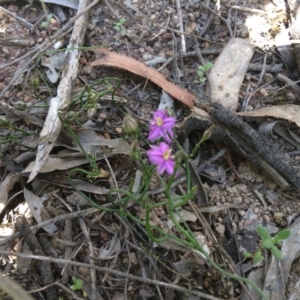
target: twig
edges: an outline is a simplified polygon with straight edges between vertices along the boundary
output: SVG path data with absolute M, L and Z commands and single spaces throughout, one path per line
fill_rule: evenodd
M 31 182 L 37 175 L 44 164 L 48 159 L 50 152 L 60 133 L 62 125 L 61 119 L 59 117 L 59 112 L 66 111 L 71 99 L 72 92 L 77 78 L 80 52 L 79 48 L 83 42 L 85 32 L 86 32 L 88 16 L 87 14 L 83 14 L 80 18 L 77 19 L 74 25 L 71 37 L 69 42 L 68 49 L 65 53 L 65 59 L 62 70 L 61 79 L 57 89 L 57 95 L 50 100 L 50 105 L 46 119 L 42 130 L 40 134 L 39 143 L 35 162 L 29 177 L 28 182 Z M 77 16 L 87 9 L 88 0 L 80 0 L 79 3 Z
M 62 233 L 62 237 L 65 241 L 70 242 L 72 242 L 73 232 L 73 225 L 71 219 L 66 219 L 65 221 L 65 225 L 64 230 Z M 64 257 L 65 259 L 69 259 L 72 256 L 73 248 L 71 245 L 65 245 L 64 253 Z M 69 279 L 69 274 L 67 266 L 64 266 L 63 271 L 62 278 L 62 282 L 63 284 L 67 284 Z
M 265 53 L 264 56 L 263 65 L 263 69 L 261 70 L 260 77 L 256 85 L 256 86 L 255 90 L 251 93 L 250 94 L 247 98 L 245 102 L 246 103 L 243 103 L 241 111 L 246 111 L 248 106 L 248 104 L 253 95 L 261 88 L 259 86 L 262 80 L 265 73 L 265 69 L 267 57 L 267 53 Z
M 21 237 L 25 240 L 29 247 L 32 252 L 41 255 L 45 255 L 37 239 L 30 229 L 28 224 L 25 218 L 19 217 L 18 217 L 15 224 L 16 228 L 16 230 L 20 232 Z M 43 278 L 43 283 L 47 285 L 51 283 L 54 281 L 52 272 L 50 264 L 46 261 L 42 261 L 42 262 L 38 264 L 39 266 L 40 271 Z M 54 288 L 50 288 L 46 290 L 48 300 L 49 299 L 57 299 L 57 292 Z
M 231 26 L 231 13 L 232 9 L 230 8 L 228 11 L 227 19 L 227 23 L 226 23 L 230 36 L 230 37 L 234 37 L 233 32 Z
M 112 14 L 113 14 L 119 21 L 120 17 L 118 14 L 113 8 L 108 1 L 109 0 L 104 0 L 105 4 Z
M 176 5 L 178 17 L 179 21 L 180 31 L 184 31 L 183 25 L 182 14 L 181 10 L 180 1 L 178 0 L 176 0 Z M 181 45 L 182 53 L 185 54 L 186 52 L 186 46 L 185 37 L 182 33 L 181 35 Z
M 234 5 L 230 7 L 233 9 L 240 10 L 240 11 L 244 11 L 248 12 L 255 13 L 262 15 L 266 15 L 266 12 L 262 10 L 258 9 L 251 8 L 239 6 L 238 5 Z
M 211 13 L 209 16 L 209 17 L 205 24 L 202 28 L 200 34 L 199 32 L 198 36 L 202 37 L 206 32 L 209 28 L 214 18 L 214 14 Z M 215 7 L 216 9 L 216 6 Z
M 189 295 L 196 295 L 196 296 L 211 300 L 221 300 L 221 298 L 217 298 L 194 290 L 190 290 L 186 288 L 176 285 L 163 282 L 156 280 L 148 279 L 125 273 L 120 271 L 114 270 L 104 267 L 95 266 L 83 263 L 65 260 L 66 259 L 58 259 L 47 257 L 35 255 L 25 254 L 16 252 L 8 251 L 0 251 L 0 255 L 13 256 L 21 257 L 52 262 L 60 264 L 68 264 L 80 267 L 89 268 L 93 268 L 101 273 L 106 272 L 110 273 L 114 275 L 119 276 L 146 283 L 156 285 L 163 286 L 167 288 L 176 290 Z
M 167 29 L 169 25 L 170 19 L 170 15 L 168 15 L 168 19 L 164 28 L 157 33 L 157 34 L 153 36 L 150 40 L 154 40 L 155 39 L 159 36 L 163 34 Z
M 25 20 L 24 19 L 19 17 L 12 13 L 8 10 L 1 6 L 0 5 L 0 9 L 7 14 L 11 16 L 17 20 L 24 24 L 30 29 L 34 26 L 33 25 L 29 23 Z
M 213 14 L 215 15 L 226 24 L 228 30 L 231 37 L 232 37 L 232 30 L 230 24 L 230 19 L 228 20 L 227 18 L 227 20 L 219 15 L 218 13 L 213 10 L 208 6 L 202 2 L 200 0 L 199 4 L 205 8 Z
M 81 298 L 76 295 L 76 293 L 75 293 L 64 285 L 57 281 L 53 283 L 48 285 L 41 288 L 35 289 L 28 292 L 31 293 L 35 293 L 43 291 L 49 287 L 54 286 L 52 285 L 56 285 L 58 286 L 68 293 L 74 298 L 72 299 L 79 300 L 86 300 L 82 298 Z M 25 300 L 23 297 L 22 300 Z
M 3 276 L 5 275 L 1 272 L 0 273 L 0 284 L 1 290 L 2 290 L 8 293 L 8 295 L 12 297 L 13 299 L 32 300 L 34 300 L 34 298 L 33 298 L 29 295 L 27 293 L 22 287 L 13 280 L 7 276 Z
M 25 54 L 21 57 L 14 60 L 13 61 L 3 65 L 0 65 L 0 70 L 5 69 L 10 66 L 15 64 L 32 55 L 36 53 L 30 60 L 26 65 L 24 68 L 26 67 L 36 58 L 43 52 L 50 48 L 55 42 L 64 36 L 70 31 L 68 30 L 72 30 L 71 26 L 77 19 L 87 12 L 99 2 L 101 0 L 95 0 L 89 5 L 83 11 L 78 14 L 77 14 L 72 18 L 58 31 L 51 37 L 43 43 Z M 0 95 L 0 99 L 2 97 L 3 93 L 3 91 Z
M 89 235 L 86 225 L 83 219 L 84 218 L 79 218 L 79 224 L 84 237 L 86 242 L 88 246 L 88 251 L 89 255 L 88 259 L 91 266 L 94 265 L 94 260 L 91 258 L 94 257 L 94 253 L 93 248 Z M 91 286 L 92 292 L 91 299 L 93 300 L 97 300 L 96 278 L 96 270 L 92 268 L 90 269 L 91 279 Z
M 82 211 L 76 212 L 75 212 L 68 214 L 61 215 L 59 216 L 40 223 L 36 225 L 30 227 L 31 232 L 32 231 L 40 229 L 47 225 L 55 223 L 69 218 L 72 219 L 77 217 L 82 216 L 100 211 L 96 208 L 90 208 Z M 4 245 L 5 244 L 13 239 L 20 237 L 20 233 L 16 233 L 9 236 L 0 240 L 0 245 Z M 103 206 L 111 206 L 111 203 L 108 204 Z
M 106 156 L 107 155 L 103 155 L 103 157 L 109 169 L 111 177 L 112 177 L 113 187 L 114 189 L 118 189 L 118 184 L 114 174 L 114 172 L 111 166 L 109 161 Z M 118 195 L 118 198 L 120 198 L 120 195 Z
M 286 83 L 287 85 L 288 83 L 287 87 L 290 87 L 293 91 L 299 98 L 300 94 L 300 88 L 298 84 L 282 74 L 277 74 L 276 78 L 282 82 Z

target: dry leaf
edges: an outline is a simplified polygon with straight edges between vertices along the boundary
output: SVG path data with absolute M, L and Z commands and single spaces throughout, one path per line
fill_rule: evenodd
M 166 92 L 186 105 L 190 108 L 194 106 L 194 95 L 183 89 L 166 80 L 159 72 L 132 58 L 122 55 L 117 54 L 109 51 L 103 48 L 94 49 L 95 54 L 103 56 L 102 58 L 98 59 L 91 63 L 91 66 L 95 67 L 104 65 L 109 66 L 118 67 L 129 71 L 150 80 L 162 88 Z
M 175 216 L 176 221 L 180 223 L 183 221 L 181 220 L 195 222 L 197 219 L 197 217 L 194 212 L 184 209 L 182 209 L 179 211 L 180 217 L 177 213 Z M 167 221 L 168 227 L 170 229 L 172 229 L 175 225 L 171 219 Z
M 249 62 L 254 52 L 254 51 L 249 42 L 245 39 L 233 38 L 226 46 L 221 53 L 215 62 L 210 74 L 208 75 L 209 81 L 210 94 L 212 102 L 217 102 L 221 104 L 230 111 L 235 112 L 237 108 L 239 92 L 247 70 Z
M 6 203 L 8 199 L 9 195 L 9 191 L 14 187 L 14 185 L 22 179 L 22 175 L 21 174 L 17 174 L 11 173 L 6 176 L 6 178 L 1 182 L 0 187 L 0 214 L 6 206 Z
M 297 150 L 300 150 L 300 138 L 294 133 L 290 130 L 286 121 L 285 121 L 279 120 L 281 121 L 266 122 L 262 123 L 259 127 L 259 134 L 267 140 L 272 140 L 270 139 L 274 138 L 273 133 L 273 131 L 297 148 Z
M 257 110 L 237 113 L 238 115 L 250 117 L 272 117 L 280 119 L 284 119 L 290 122 L 292 122 L 296 123 L 299 128 L 300 126 L 300 121 L 299 117 L 300 113 L 300 108 L 298 105 L 294 105 L 290 104 L 291 105 L 282 105 L 266 107 Z
M 44 207 L 42 203 L 42 199 L 34 194 L 30 191 L 25 188 L 24 189 L 24 197 L 31 211 L 31 212 L 37 223 L 40 223 L 46 221 L 50 219 L 50 217 L 48 213 Z M 43 227 L 43 228 L 47 233 L 52 234 L 59 229 L 57 227 L 55 224 L 50 224 Z
M 121 249 L 121 243 L 119 239 L 116 234 L 115 234 L 111 240 L 110 240 L 106 246 L 102 246 L 99 251 L 99 254 L 98 259 L 105 260 L 114 258 L 120 251 Z

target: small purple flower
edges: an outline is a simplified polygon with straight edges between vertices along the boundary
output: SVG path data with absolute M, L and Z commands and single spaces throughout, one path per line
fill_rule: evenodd
M 150 132 L 148 138 L 149 140 L 154 141 L 162 137 L 167 143 L 171 143 L 171 141 L 170 136 L 172 139 L 174 135 L 173 130 L 176 121 L 175 117 L 170 117 L 162 110 L 157 110 L 153 115 L 152 121 L 150 123 Z
M 163 142 L 161 142 L 158 146 L 154 146 L 154 145 L 150 146 L 152 150 L 147 151 L 148 156 L 150 161 L 152 164 L 157 165 L 157 171 L 160 175 L 164 172 L 168 173 L 169 175 L 173 174 L 175 165 L 174 159 L 172 154 L 172 150 L 167 143 Z

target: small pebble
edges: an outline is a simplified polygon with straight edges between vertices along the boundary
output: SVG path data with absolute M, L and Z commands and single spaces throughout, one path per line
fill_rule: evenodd
M 226 201 L 226 202 L 231 203 L 232 203 L 232 198 L 228 196 L 225 197 Z
M 242 218 L 246 213 L 244 210 L 239 210 L 238 213 Z
M 254 213 L 257 214 L 261 211 L 260 210 L 258 207 L 255 207 L 253 210 Z
M 249 204 L 251 202 L 249 198 L 244 198 L 243 201 L 244 204 Z
M 9 5 L 7 9 L 12 12 L 16 12 L 15 13 L 19 11 L 17 10 L 19 10 L 17 5 L 12 4 L 10 5 Z
M 30 100 L 30 95 L 29 97 L 28 95 L 24 97 L 23 101 L 26 103 L 28 103 Z
M 240 203 L 241 205 L 243 201 L 242 197 L 237 197 L 233 199 L 233 203 L 239 205 Z

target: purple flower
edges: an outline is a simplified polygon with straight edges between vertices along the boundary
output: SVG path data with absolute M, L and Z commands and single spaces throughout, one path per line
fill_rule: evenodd
M 173 156 L 171 152 L 172 150 L 167 143 L 163 142 L 161 142 L 158 146 L 154 146 L 154 145 L 150 146 L 152 150 L 147 151 L 148 156 L 151 163 L 155 165 L 157 165 L 157 171 L 160 175 L 164 172 L 168 173 L 170 176 L 174 171 L 175 164 Z
M 154 141 L 162 137 L 167 143 L 171 143 L 171 141 L 170 137 L 173 138 L 174 132 L 173 134 L 173 129 L 175 125 L 175 121 L 176 121 L 175 117 L 170 117 L 162 110 L 158 110 L 153 114 L 153 118 L 150 124 L 150 132 L 148 138 L 149 140 Z

